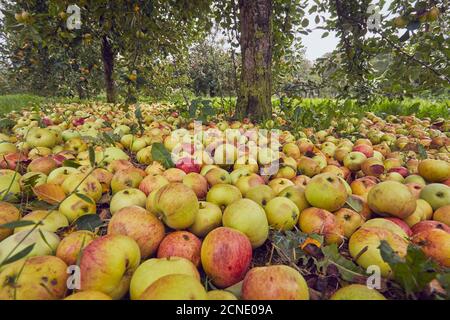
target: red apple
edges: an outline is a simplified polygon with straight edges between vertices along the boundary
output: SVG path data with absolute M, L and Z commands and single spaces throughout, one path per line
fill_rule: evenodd
M 389 217 L 384 219 L 389 220 L 393 222 L 402 228 L 409 237 L 413 234 L 411 229 L 406 222 L 398 218 L 393 217 Z
M 249 269 L 252 258 L 252 247 L 250 242 L 246 235 L 237 230 L 225 227 L 221 227 L 211 231 L 206 237 L 203 242 L 201 250 L 201 260 L 204 271 L 212 281 L 214 285 L 220 288 L 228 287 L 242 280 Z
M 200 239 L 193 234 L 189 232 L 185 231 L 176 231 L 171 233 L 170 233 L 164 238 L 160 244 L 157 254 L 157 258 L 173 257 L 173 256 L 185 258 L 191 261 L 194 265 L 198 267 L 200 263 L 200 257 L 201 243 Z
M 411 228 L 413 235 L 416 235 L 420 233 L 429 229 L 440 229 L 445 231 L 450 234 L 450 227 L 445 224 L 438 221 L 431 220 L 427 220 L 425 221 L 421 221 L 416 224 Z
M 187 174 L 192 172 L 199 173 L 201 168 L 200 164 L 194 162 L 196 161 L 192 158 L 186 157 L 179 160 L 176 165 L 177 168 L 182 170 L 183 171 Z

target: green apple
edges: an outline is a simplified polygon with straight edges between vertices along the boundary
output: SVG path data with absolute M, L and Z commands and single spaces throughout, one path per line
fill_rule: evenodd
M 330 211 L 335 211 L 341 208 L 346 202 L 348 195 L 347 189 L 341 180 L 337 175 L 330 173 L 323 173 L 313 177 L 306 187 L 305 192 L 305 196 L 307 200 L 312 206 Z
M 444 184 L 437 183 L 433 183 L 428 185 L 423 188 L 420 194 L 420 198 L 428 202 L 432 206 L 433 210 L 437 210 L 442 207 L 450 204 L 450 187 Z
M 223 226 L 238 230 L 245 234 L 249 239 L 254 249 L 262 245 L 266 240 L 268 236 L 269 227 L 266 214 L 262 208 L 255 202 L 249 199 L 240 199 L 227 206 L 223 214 L 222 222 Z
M 145 208 L 147 199 L 147 195 L 138 189 L 133 188 L 129 188 L 120 191 L 113 195 L 110 202 L 110 209 L 112 216 L 121 209 L 126 207 L 133 206 L 137 206 Z
M 404 219 L 413 214 L 416 208 L 416 199 L 407 186 L 399 182 L 393 181 L 384 181 L 371 188 L 366 199 L 371 210 L 380 215 L 388 215 L 403 219 Z
M 199 201 L 199 210 L 195 216 L 194 223 L 190 226 L 188 230 L 194 234 L 199 237 L 204 237 L 212 230 L 216 228 L 221 226 L 222 222 L 222 212 L 219 206 L 213 203 L 208 202 L 204 201 Z
M 86 199 L 80 197 L 76 194 L 72 194 L 66 198 L 60 205 L 58 210 L 66 217 L 70 224 L 71 223 L 80 217 L 87 214 L 96 214 L 96 205 L 94 200 L 88 196 L 84 195 L 91 201 L 86 201 Z
M 130 284 L 130 296 L 133 301 L 139 298 L 145 290 L 157 280 L 162 277 L 171 274 L 182 274 L 189 275 L 199 280 L 200 280 L 200 276 L 198 270 L 192 262 L 184 258 L 178 257 L 172 257 L 168 258 L 155 258 L 144 261 L 136 270 L 133 275 Z
M 299 210 L 295 203 L 289 199 L 285 197 L 275 197 L 266 204 L 265 210 L 267 217 L 268 222 L 270 226 L 276 230 L 292 230 L 295 226 L 298 220 L 299 216 Z
M 139 298 L 141 300 L 208 300 L 207 294 L 205 289 L 198 279 L 190 275 L 178 274 L 171 274 L 160 278 L 157 280 L 145 290 Z
M 223 208 L 236 201 L 242 198 L 242 194 L 238 188 L 232 185 L 228 184 L 217 184 L 212 187 L 208 192 L 206 197 L 206 201 L 217 205 L 222 208 Z
M 42 128 L 35 127 L 30 129 L 26 137 L 26 142 L 30 144 L 33 147 L 43 147 L 52 148 L 55 146 L 56 142 L 56 138 L 54 134 L 53 134 L 51 130 L 43 128 Z
M 376 290 L 370 288 L 365 285 L 357 284 L 351 284 L 337 290 L 331 297 L 330 300 L 387 300 L 384 296 Z

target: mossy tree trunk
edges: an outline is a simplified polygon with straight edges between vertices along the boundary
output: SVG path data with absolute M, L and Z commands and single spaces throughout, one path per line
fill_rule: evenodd
M 114 52 L 112 47 L 106 35 L 102 37 L 102 48 L 101 46 L 103 64 L 104 68 L 104 77 L 106 90 L 107 102 L 110 103 L 116 103 L 116 90 L 113 76 L 114 70 Z
M 271 101 L 272 89 L 272 26 L 272 17 L 273 11 L 272 0 L 239 0 L 240 18 L 240 41 L 242 61 L 242 66 L 238 99 L 237 104 L 237 115 L 241 117 L 249 117 L 253 119 L 260 120 L 270 118 L 272 109 Z

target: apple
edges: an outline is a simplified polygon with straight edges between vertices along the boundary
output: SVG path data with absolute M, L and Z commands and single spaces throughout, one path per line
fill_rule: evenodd
M 151 212 L 161 217 L 164 223 L 171 228 L 176 229 L 183 229 L 187 228 L 193 224 L 195 220 L 195 216 L 199 209 L 199 202 L 193 190 L 181 183 L 170 183 L 152 192 L 147 201 L 147 208 L 152 208 L 156 212 Z
M 424 221 L 422 221 L 416 224 L 411 228 L 413 235 L 416 235 L 420 233 L 429 229 L 440 229 L 450 233 L 450 227 L 445 224 L 438 221 L 428 220 Z
M 410 175 L 405 178 L 404 183 L 407 184 L 412 183 L 417 184 L 423 187 L 426 185 L 424 178 L 418 175 L 412 174 L 414 175 Z
M 202 244 L 201 251 L 201 261 L 203 269 L 216 287 L 225 288 L 234 285 L 243 279 L 249 268 L 252 258 L 252 247 L 250 242 L 246 235 L 237 230 L 225 227 L 220 227 L 211 231 L 205 238 Z
M 152 155 L 152 146 L 148 146 L 138 150 L 136 154 L 136 159 L 139 164 L 143 164 L 148 165 L 152 163 L 153 162 Z
M 25 221 L 31 221 L 37 223 L 41 223 L 36 229 L 44 230 L 52 232 L 56 232 L 57 230 L 68 226 L 69 224 L 68 220 L 60 211 L 35 210 L 25 216 L 20 220 Z M 14 234 L 25 230 L 31 230 L 35 225 L 27 225 L 29 226 L 17 227 L 14 230 Z
M 167 234 L 160 244 L 157 254 L 157 258 L 181 257 L 190 260 L 197 268 L 200 263 L 200 259 L 201 241 L 192 233 L 185 231 L 177 231 Z
M 245 197 L 255 202 L 261 206 L 261 207 L 265 207 L 269 201 L 273 199 L 276 195 L 272 188 L 267 185 L 257 185 L 257 186 L 250 188 L 246 193 Z M 284 189 L 285 190 L 288 188 Z
M 218 227 L 222 225 L 222 212 L 219 206 L 215 204 L 209 202 L 203 201 L 199 201 L 199 210 L 195 216 L 194 223 L 189 227 L 189 231 L 199 237 L 205 237 L 209 232 Z
M 309 182 L 311 179 L 311 178 L 305 175 L 300 175 L 295 177 L 290 181 L 294 182 L 294 185 L 299 186 L 306 187 L 306 186 Z
M 382 161 L 376 158 L 372 157 L 373 158 L 368 158 L 363 162 L 361 166 L 361 170 L 363 171 L 366 176 L 373 176 L 377 177 L 384 173 L 384 165 Z
M 76 154 L 86 151 L 88 148 L 88 146 L 86 142 L 80 137 L 76 137 L 68 139 L 64 145 L 64 150 L 67 151 L 71 151 L 75 153 Z
M 387 229 L 378 227 L 361 227 L 350 237 L 349 244 L 349 250 L 352 257 L 356 259 L 356 263 L 365 269 L 372 265 L 377 265 L 380 269 L 382 277 L 392 277 L 392 271 L 389 265 L 385 262 L 381 256 L 379 248 L 381 240 L 385 240 L 400 257 L 404 257 L 407 251 L 408 241 L 404 238 L 393 232 Z
M 430 159 L 425 159 L 420 162 L 418 167 L 418 171 L 420 175 L 425 179 L 430 182 L 441 182 L 446 180 L 450 178 L 450 164 L 446 161 L 442 160 Z
M 127 206 L 115 212 L 108 225 L 108 234 L 115 235 L 124 235 L 134 239 L 140 248 L 141 258 L 144 259 L 154 254 L 164 237 L 165 231 L 164 225 L 152 214 L 143 208 L 136 206 Z
M 102 191 L 103 193 L 107 193 L 110 191 L 111 181 L 113 177 L 113 174 L 109 172 L 109 171 L 103 168 L 97 168 L 93 170 L 92 174 L 100 183 L 102 187 Z
M 7 257 L 9 258 L 25 249 L 26 248 L 34 244 L 33 249 L 24 257 L 51 255 L 56 249 L 60 241 L 59 237 L 54 233 L 44 230 L 35 230 L 31 232 L 29 230 L 25 230 L 11 235 L 0 242 L 0 265 Z M 41 232 L 44 236 L 42 238 Z
M 101 160 L 101 165 L 106 166 L 108 166 L 115 161 L 119 161 L 120 160 L 125 161 L 129 160 L 130 157 L 121 149 L 116 147 L 108 147 L 106 148 L 105 148 L 100 158 Z
M 164 168 L 159 162 L 154 161 L 154 162 L 146 167 L 145 172 L 147 175 L 151 176 L 158 175 L 162 175 L 165 169 Z
M 56 256 L 65 262 L 68 266 L 72 265 L 76 265 L 78 260 L 81 256 L 82 250 L 91 242 L 96 238 L 95 234 L 89 231 L 85 230 L 80 230 L 69 234 L 62 239 L 58 246 L 56 250 Z
M 223 290 L 212 290 L 207 292 L 207 296 L 208 300 L 238 300 L 236 296 L 235 296 L 230 292 Z
M 424 200 L 422 199 L 417 199 L 416 202 L 416 209 L 413 213 L 413 214 L 403 220 L 408 224 L 409 227 L 413 227 L 416 224 L 422 221 L 429 220 L 432 218 L 433 214 L 433 210 L 430 204 Z
M 335 211 L 341 208 L 345 204 L 348 194 L 344 184 L 336 175 L 328 173 L 322 173 L 312 178 L 305 189 L 305 197 L 310 205 L 330 211 Z
M 201 174 L 194 172 L 192 172 L 187 174 L 187 175 L 183 177 L 182 183 L 192 189 L 195 193 L 198 199 L 205 199 L 206 195 L 208 191 L 208 181 Z
M 259 185 L 264 185 L 265 183 L 264 179 L 260 176 L 254 173 L 248 175 L 242 176 L 236 181 L 235 185 L 241 192 L 244 197 L 248 191 L 252 188 Z
M 416 200 L 414 196 L 405 185 L 395 181 L 384 181 L 371 188 L 367 198 L 368 204 L 371 210 L 380 215 L 390 215 L 399 218 L 404 219 L 411 215 L 416 209 Z
M 424 186 L 421 185 L 416 183 L 405 183 L 405 184 L 409 189 L 412 194 L 413 194 L 416 199 L 419 199 L 420 195 L 421 192 Z
M 373 157 L 373 153 L 374 153 L 373 149 L 371 145 L 363 144 L 356 145 L 356 143 L 352 150 L 352 152 L 358 152 L 362 153 L 368 158 L 369 158 Z
M 138 189 L 132 188 L 128 188 L 130 189 L 125 189 L 120 191 L 113 195 L 110 202 L 110 211 L 112 215 L 113 215 L 121 209 L 131 206 L 138 206 L 144 208 L 146 207 L 146 203 L 147 199 L 146 195 Z
M 357 212 L 353 210 L 346 208 L 342 208 L 335 212 L 334 213 L 339 224 L 341 224 L 343 229 L 344 235 L 346 238 L 350 238 L 350 237 L 364 222 L 364 218 Z
M 0 300 L 55 300 L 62 299 L 65 295 L 67 289 L 66 282 L 68 277 L 67 270 L 67 265 L 59 258 L 52 256 L 41 256 L 22 259 L 8 265 L 0 271 L 0 280 L 2 284 L 0 288 Z
M 387 300 L 384 296 L 376 290 L 368 287 L 368 286 L 360 284 L 351 284 L 337 290 L 330 298 L 330 300 Z
M 292 230 L 295 226 L 298 220 L 299 214 L 299 210 L 295 203 L 286 197 L 275 197 L 266 204 L 265 210 L 267 217 L 268 222 L 270 226 L 276 230 Z
M 95 239 L 84 249 L 80 260 L 81 284 L 81 291 L 92 290 L 103 292 L 114 299 L 120 299 L 125 295 L 129 288 L 131 277 L 141 261 L 139 245 L 131 238 L 121 235 L 107 235 Z
M 450 267 L 450 233 L 440 229 L 436 228 L 425 230 L 414 235 L 412 239 L 412 242 L 420 246 L 426 255 L 436 261 L 443 266 L 447 268 Z
M 19 220 L 21 216 L 20 212 L 16 207 L 9 203 L 0 201 L 0 225 L 13 222 Z M 13 233 L 13 229 L 3 228 L 0 227 L 0 242 L 4 239 L 11 235 Z
M 70 167 L 59 167 L 50 172 L 48 175 L 46 182 L 49 183 L 55 184 L 62 185 L 66 178 L 75 173 L 81 173 L 77 169 Z
M 176 162 L 176 166 L 179 170 L 180 169 L 186 173 L 186 174 L 191 173 L 199 173 L 201 168 L 200 164 L 196 163 L 193 158 L 187 157 L 185 157 Z
M 81 291 L 72 294 L 63 299 L 66 300 L 85 300 L 83 301 L 92 300 L 111 300 L 113 299 L 109 296 L 99 291 Z
M 279 194 L 282 190 L 290 186 L 293 186 L 294 184 L 293 182 L 287 179 L 283 178 L 276 178 L 272 180 L 267 184 L 274 190 L 275 194 Z
M 223 208 L 236 201 L 242 198 L 242 194 L 238 188 L 232 185 L 228 184 L 217 184 L 212 187 L 208 192 L 206 197 L 206 201 L 217 205 L 222 208 Z
M 200 281 L 194 277 L 182 274 L 171 274 L 160 278 L 152 284 L 140 295 L 139 300 L 206 300 L 208 299 L 206 291 Z
M 443 206 L 436 210 L 433 215 L 433 220 L 444 223 L 445 224 L 450 227 L 450 205 L 445 205 L 447 206 Z M 1 208 L 0 211 L 1 213 Z M 0 238 L 1 240 L 1 235 Z
M 433 183 L 428 185 L 423 188 L 420 194 L 420 198 L 426 201 L 432 206 L 433 210 L 437 210 L 442 207 L 450 204 L 450 187 L 443 184 L 437 183 Z
M 99 201 L 102 195 L 102 187 L 99 181 L 92 175 L 87 175 L 83 173 L 73 173 L 68 176 L 64 181 L 62 185 L 64 192 L 67 194 L 74 192 L 80 193 L 88 196 L 92 198 L 95 202 Z
M 291 267 L 284 265 L 271 265 L 273 266 L 258 267 L 252 268 L 245 276 L 242 286 L 242 300 L 309 300 L 309 288 L 303 276 L 296 270 Z
M 76 194 L 72 194 L 61 202 L 58 210 L 66 217 L 69 223 L 71 223 L 81 216 L 88 214 L 96 214 L 96 204 L 91 197 L 84 195 L 90 200 L 89 202 L 82 198 L 81 198 Z
M 9 142 L 1 141 L 0 144 L 0 156 L 4 157 L 3 156 L 5 155 L 17 152 L 17 148 L 14 144 Z
M 299 159 L 297 167 L 298 172 L 302 175 L 305 175 L 309 177 L 312 177 L 320 173 L 321 169 L 318 163 L 309 157 L 303 156 Z
M 393 222 L 401 228 L 405 232 L 408 237 L 412 236 L 412 232 L 409 226 L 405 221 L 398 218 L 390 217 L 386 218 L 385 219 Z
M 252 248 L 256 248 L 262 245 L 267 240 L 269 228 L 267 217 L 263 209 L 255 202 L 249 199 L 240 199 L 227 206 L 223 213 L 222 222 L 223 226 L 238 230 L 245 234 L 249 239 L 252 245 Z
M 205 177 L 211 187 L 217 184 L 230 184 L 231 182 L 231 178 L 229 173 L 225 170 L 221 168 L 213 168 L 207 172 L 204 177 Z
M 315 233 L 319 234 L 324 235 L 326 243 L 329 244 L 335 243 L 339 244 L 343 242 L 344 234 L 344 230 L 342 226 L 334 215 L 328 211 L 320 208 L 311 207 L 306 209 L 301 212 L 298 222 L 300 230 L 306 233 L 311 234 Z
M 343 162 L 345 167 L 346 167 L 352 171 L 356 172 L 360 170 L 361 170 L 362 164 L 367 160 L 367 156 L 364 153 L 356 151 L 352 151 L 347 154 L 344 158 Z
M 160 258 L 162 259 L 155 258 L 144 261 L 136 270 L 132 276 L 130 284 L 130 296 L 132 300 L 138 299 L 145 290 L 158 279 L 169 274 L 181 274 L 188 275 L 197 279 L 200 280 L 200 276 L 198 270 L 192 262 L 184 258 L 178 257 L 172 257 L 170 258 Z
M 165 185 L 169 184 L 169 182 L 164 176 L 160 175 L 148 175 L 141 181 L 138 188 L 148 196 L 151 192 Z
M 182 182 L 183 179 L 186 174 L 185 172 L 177 168 L 170 168 L 163 172 L 163 176 L 170 182 Z
M 117 171 L 113 176 L 111 182 L 111 190 L 113 194 L 117 193 L 119 191 L 130 188 L 138 188 L 140 184 L 146 175 L 143 170 L 136 168 L 133 167 Z
M 15 202 L 20 199 L 20 194 L 21 190 L 20 185 L 20 181 L 21 175 L 17 172 L 7 169 L 0 169 L 0 201 Z
M 26 137 L 26 142 L 31 145 L 29 146 L 36 147 L 44 147 L 51 148 L 55 146 L 56 142 L 56 138 L 54 134 L 53 134 L 51 130 L 43 128 L 33 127 L 28 132 L 28 133 Z
M 289 199 L 294 202 L 294 203 L 297 207 L 299 211 L 300 212 L 309 207 L 310 207 L 310 205 L 307 200 L 305 194 L 305 189 L 304 187 L 295 185 L 296 186 L 291 186 L 284 189 L 280 192 L 278 196 L 281 197 L 285 197 Z
M 301 155 L 299 147 L 294 143 L 291 142 L 284 145 L 282 149 L 283 153 L 287 155 L 289 157 L 296 159 L 300 158 Z

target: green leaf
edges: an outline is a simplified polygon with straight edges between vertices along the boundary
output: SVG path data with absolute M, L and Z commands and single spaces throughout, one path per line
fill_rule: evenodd
M 78 168 L 81 166 L 80 164 L 72 160 L 64 160 L 63 162 L 63 166 L 66 167 Z
M 171 154 L 169 152 L 164 146 L 162 143 L 153 143 L 152 145 L 151 152 L 153 160 L 156 161 L 160 162 L 166 169 L 174 167 L 175 165 L 172 160 Z
M 21 259 L 25 257 L 30 253 L 32 252 L 36 243 L 33 243 L 7 259 L 1 262 L 0 265 L 4 265 L 9 264 L 16 261 Z
M 95 202 L 88 196 L 81 193 L 76 192 L 75 195 L 84 201 L 90 204 L 94 204 L 95 206 Z
M 418 144 L 418 153 L 421 160 L 427 159 L 428 157 L 428 155 L 425 148 L 422 144 Z
M 91 145 L 88 149 L 89 157 L 89 159 L 91 167 L 95 167 L 95 152 L 93 147 Z
M 326 32 L 322 34 L 321 38 L 325 38 L 329 36 L 330 33 L 328 32 Z
M 306 17 L 305 19 L 303 19 L 302 23 L 302 27 L 306 28 L 307 27 L 309 26 L 309 21 Z
M 439 267 L 436 262 L 427 257 L 420 247 L 412 244 L 408 245 L 407 254 L 405 258 L 401 258 L 391 247 L 387 241 L 382 240 L 379 247 L 382 259 L 391 267 L 393 274 L 393 279 L 402 286 L 408 295 L 422 291 L 430 281 L 436 278 Z
M 343 280 L 348 281 L 354 281 L 355 277 L 366 277 L 363 269 L 350 260 L 344 257 L 339 253 L 338 248 L 336 244 L 326 246 L 322 247 L 322 252 L 330 265 L 330 263 L 337 267 Z
M 353 210 L 359 213 L 362 212 L 363 208 L 363 204 L 362 204 L 361 200 L 358 199 L 353 197 L 349 196 L 346 201 L 346 205 L 347 205 Z
M 7 223 L 0 225 L 0 228 L 11 229 L 33 225 L 37 224 L 36 223 L 35 221 L 25 220 L 17 220 L 19 221 L 15 221 Z
M 94 232 L 96 228 L 104 224 L 100 217 L 96 214 L 88 214 L 80 217 L 74 222 L 74 226 L 75 225 L 77 230 L 88 230 L 92 232 Z

